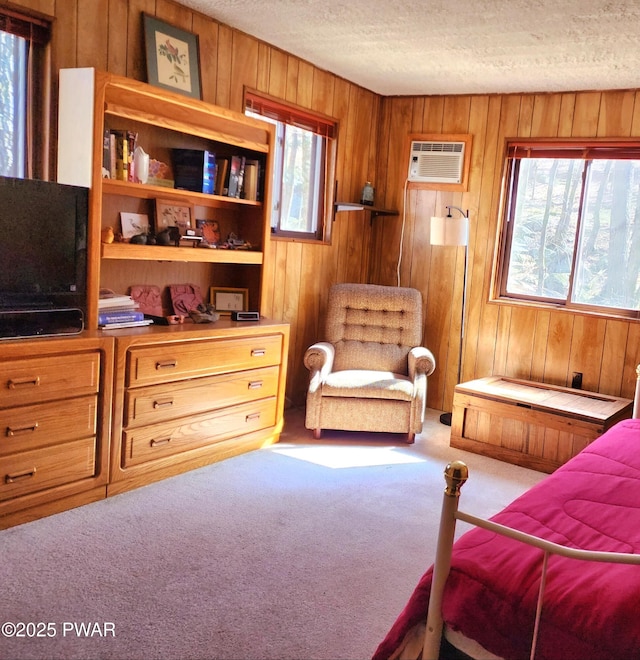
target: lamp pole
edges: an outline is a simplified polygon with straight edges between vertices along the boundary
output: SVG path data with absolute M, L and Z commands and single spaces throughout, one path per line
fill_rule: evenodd
M 444 218 L 432 218 L 431 233 L 431 243 L 439 245 L 464 246 L 463 294 L 462 298 L 460 338 L 457 377 L 456 384 L 460 384 L 462 371 L 463 349 L 466 309 L 468 265 L 468 244 L 469 222 L 469 211 L 465 211 L 459 207 L 450 205 L 445 207 L 449 214 Z M 452 413 L 446 412 L 440 416 L 440 423 L 450 426 L 452 421 Z M 452 208 L 456 210 L 463 216 L 456 221 L 451 213 Z

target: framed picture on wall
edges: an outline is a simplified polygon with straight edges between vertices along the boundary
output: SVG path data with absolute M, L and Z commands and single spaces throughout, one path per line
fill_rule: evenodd
M 143 19 L 146 55 L 147 79 L 150 84 L 198 99 L 202 98 L 201 90 L 198 36 L 166 23 L 148 14 L 143 14 Z
M 210 302 L 214 307 L 216 311 L 222 315 L 230 315 L 232 311 L 248 311 L 248 289 L 244 288 L 210 287 Z

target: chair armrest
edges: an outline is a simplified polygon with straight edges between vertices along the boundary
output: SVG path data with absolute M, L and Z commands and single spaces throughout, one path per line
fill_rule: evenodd
M 424 347 L 415 347 L 410 350 L 408 357 L 409 376 L 413 379 L 416 374 L 422 374 L 428 377 L 433 373 L 436 367 L 436 362 L 433 353 L 428 349 Z
M 305 367 L 310 371 L 309 394 L 312 395 L 320 391 L 322 383 L 328 374 L 332 371 L 335 353 L 335 349 L 333 345 L 327 342 L 317 342 L 308 348 L 305 352 L 303 360 Z
M 332 370 L 335 353 L 335 348 L 330 342 L 317 342 L 308 348 L 304 355 L 303 361 L 306 368 L 313 373 L 320 371 L 324 374 L 328 373 Z

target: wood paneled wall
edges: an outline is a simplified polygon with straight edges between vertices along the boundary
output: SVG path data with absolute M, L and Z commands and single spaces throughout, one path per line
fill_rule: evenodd
M 498 373 L 564 385 L 570 383 L 573 371 L 583 372 L 585 389 L 632 398 L 636 365 L 640 360 L 640 324 L 583 315 L 488 303 L 495 239 L 505 138 L 516 136 L 640 136 L 640 98 L 635 91 L 550 94 L 383 98 L 275 48 L 169 0 L 16 0 L 12 3 L 54 17 L 52 98 L 57 96 L 56 80 L 58 68 L 89 66 L 145 81 L 146 77 L 141 14 L 145 12 L 199 35 L 204 101 L 240 111 L 245 85 L 337 118 L 339 122 L 338 200 L 357 201 L 365 179 L 375 183 L 377 205 L 401 210 L 399 217 L 380 216 L 370 222 L 368 213 L 346 212 L 336 215 L 331 245 L 272 241 L 269 277 L 273 282 L 269 316 L 292 324 L 287 395 L 296 405 L 304 402 L 307 378 L 301 359 L 305 348 L 319 337 L 327 290 L 332 283 L 347 281 L 413 286 L 422 291 L 425 309 L 424 343 L 434 351 L 439 366 L 429 381 L 428 406 L 438 409 L 450 409 L 458 372 L 464 248 L 429 246 L 429 217 L 444 214 L 447 203 L 471 210 L 468 294 L 462 370 L 462 380 Z M 472 133 L 472 160 L 468 193 L 452 193 L 405 189 L 409 133 Z
M 383 98 L 379 142 L 381 159 L 388 162 L 383 187 L 386 192 L 385 205 L 406 210 L 399 283 L 421 289 L 425 304 L 425 344 L 434 351 L 439 366 L 429 381 L 428 406 L 450 410 L 459 362 L 461 311 L 465 248 L 429 246 L 429 223 L 431 215 L 446 215 L 445 205 L 454 205 L 470 210 L 471 228 L 462 367 L 462 381 L 497 374 L 569 386 L 574 372 L 583 372 L 583 389 L 632 398 L 635 384 L 635 366 L 640 360 L 640 324 L 634 321 L 611 320 L 589 315 L 488 302 L 497 231 L 505 140 L 510 137 L 617 137 L 640 136 L 640 91 L 579 92 L 578 93 L 396 98 Z M 405 204 L 404 186 L 408 167 L 406 160 L 409 133 L 471 133 L 473 138 L 469 191 L 460 193 L 407 189 Z M 374 252 L 382 257 L 372 264 L 371 281 L 383 284 L 397 284 L 397 263 L 403 218 L 379 220 L 372 236 Z

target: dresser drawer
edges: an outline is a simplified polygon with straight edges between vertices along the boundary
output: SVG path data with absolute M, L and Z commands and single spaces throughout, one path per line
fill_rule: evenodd
M 21 452 L 0 458 L 0 501 L 75 481 L 93 476 L 95 472 L 95 438 L 87 438 L 36 450 Z
M 209 414 L 194 416 L 187 419 L 124 431 L 124 446 L 123 467 L 129 467 L 189 450 L 275 425 L 276 421 L 276 397 L 272 397 L 254 402 L 235 406 Z
M 97 423 L 97 395 L 62 401 L 18 407 L 0 411 L 0 456 L 9 454 L 95 435 Z
M 0 407 L 4 408 L 65 398 L 70 398 L 90 394 L 97 394 L 99 388 L 100 368 L 100 353 L 92 352 L 27 359 L 0 361 Z
M 279 367 L 275 366 L 238 372 L 233 374 L 207 377 L 166 385 L 160 385 L 128 390 L 125 395 L 125 426 L 138 426 L 161 422 L 183 416 L 197 414 L 232 405 L 256 400 L 277 395 L 279 376 Z
M 127 385 L 131 387 L 171 382 L 184 379 L 268 366 L 279 365 L 282 359 L 282 335 L 266 335 L 257 337 L 249 337 L 234 339 L 208 340 L 200 342 L 169 344 L 131 349 L 128 354 Z

